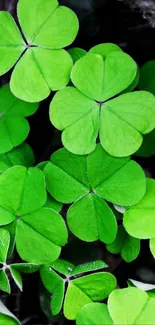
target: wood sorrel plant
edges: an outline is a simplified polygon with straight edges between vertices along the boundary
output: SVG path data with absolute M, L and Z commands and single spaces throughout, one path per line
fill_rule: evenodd
M 10 282 L 12 278 L 22 291 L 22 273 L 32 273 L 39 270 L 41 280 L 50 299 L 51 317 L 60 314 L 70 320 L 75 320 L 77 325 L 103 324 L 108 325 L 154 324 L 155 314 L 155 293 L 149 289 L 148 293 L 138 288 L 135 281 L 128 281 L 128 288 L 120 289 L 120 284 L 112 273 L 109 265 L 99 258 L 91 262 L 86 257 L 84 264 L 72 263 L 68 252 L 67 261 L 63 257 L 63 247 L 75 237 L 84 242 L 101 242 L 106 244 L 105 249 L 113 254 L 118 254 L 128 263 L 136 259 L 140 251 L 140 239 L 149 239 L 151 253 L 155 258 L 155 180 L 146 176 L 141 166 L 130 155 L 150 156 L 155 153 L 149 139 L 154 139 L 155 129 L 155 102 L 153 82 L 146 83 L 149 69 L 155 64 L 150 62 L 140 70 L 134 60 L 116 45 L 108 43 L 96 45 L 87 52 L 79 48 L 63 49 L 73 42 L 78 32 L 78 19 L 73 11 L 58 4 L 57 0 L 19 0 L 17 7 L 19 28 L 8 12 L 0 12 L 0 75 L 4 74 L 14 66 L 9 85 L 4 85 L 0 90 L 0 290 L 10 293 Z M 62 142 L 64 147 L 53 153 L 47 162 L 42 161 L 36 165 L 33 150 L 25 141 L 31 129 L 26 118 L 36 112 L 39 106 L 39 102 L 49 96 L 50 92 L 58 90 L 50 103 L 50 120 L 55 127 L 62 132 Z M 19 325 L 20 321 L 0 301 L 0 325 Z M 17 263 L 14 259 L 14 251 L 18 252 L 21 262 Z M 138 86 L 140 90 L 134 90 Z

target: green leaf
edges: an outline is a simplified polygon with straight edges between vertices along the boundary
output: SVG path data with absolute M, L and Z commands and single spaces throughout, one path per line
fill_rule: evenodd
M 43 283 L 46 288 L 52 295 L 51 304 L 50 302 L 51 310 L 53 315 L 57 315 L 60 311 L 62 307 L 64 295 L 65 284 L 63 279 L 53 271 L 50 267 L 46 266 L 42 266 L 40 270 L 40 275 Z
M 13 96 L 13 95 L 10 91 L 9 87 L 7 84 L 0 88 L 0 154 L 11 150 L 20 144 L 25 140 L 28 135 L 30 128 L 28 121 L 23 117 L 29 116 L 36 112 L 37 108 L 38 108 L 38 104 L 34 103 L 34 104 L 27 103 L 20 100 Z
M 103 44 L 99 44 L 93 47 L 89 50 L 89 53 L 96 54 L 98 54 L 102 56 L 104 60 L 105 59 L 106 59 L 108 55 L 114 52 L 122 52 L 122 50 L 118 45 L 111 43 L 105 43 Z
M 87 97 L 80 92 L 76 89 L 72 87 L 67 87 L 63 89 L 56 93 L 50 105 L 50 119 L 53 125 L 59 130 L 63 131 L 62 136 L 62 141 L 65 147 L 70 151 L 74 153 L 85 154 L 92 152 L 96 146 L 96 139 L 98 134 L 99 126 L 99 105 L 91 99 Z M 62 111 L 63 113 L 63 119 L 62 116 Z
M 11 290 L 10 287 L 10 285 L 8 277 L 3 269 L 0 269 L 0 290 L 1 290 L 9 294 L 10 294 Z
M 140 69 L 140 78 L 138 86 L 140 89 L 149 91 L 153 94 L 155 95 L 155 60 L 152 60 L 145 63 L 144 64 Z
M 136 75 L 137 71 L 137 66 L 130 56 L 120 51 L 112 52 L 104 58 L 97 54 L 93 54 L 89 53 L 75 63 L 71 73 L 71 79 L 73 83 L 82 93 L 96 101 L 102 102 L 118 94 L 128 86 L 134 79 Z
M 152 131 L 148 134 L 144 135 L 143 140 L 143 142 L 141 146 L 137 152 L 135 154 L 136 156 L 145 157 L 149 157 L 155 155 L 155 129 L 152 130 L 154 131 Z
M 69 209 L 67 213 L 67 219 L 68 225 L 70 229 L 74 235 L 82 240 L 90 242 L 95 241 L 99 239 L 105 243 L 109 243 L 113 242 L 116 237 L 117 231 L 117 223 L 114 215 L 112 211 L 106 203 L 102 198 L 94 194 L 90 193 L 90 194 L 75 202 Z
M 64 314 L 67 319 L 72 320 L 76 319 L 77 314 L 81 307 L 93 301 L 99 301 L 103 300 L 108 297 L 109 293 L 116 287 L 116 280 L 114 276 L 112 274 L 104 272 L 105 273 L 98 273 L 85 276 L 77 279 L 70 282 L 66 295 L 64 303 Z
M 0 263 L 5 263 L 7 258 L 8 251 L 10 242 L 10 236 L 8 231 L 4 229 L 0 228 Z
M 0 325 L 20 325 L 20 323 L 17 319 L 4 305 L 0 299 Z
M 33 167 L 28 169 L 22 166 L 15 166 L 10 168 L 3 173 L 0 178 L 0 206 L 12 215 L 20 216 L 28 214 L 33 212 L 41 208 L 45 203 L 47 198 L 46 193 L 44 176 L 42 172 L 38 169 Z M 10 223 L 6 221 L 4 224 Z
M 10 167 L 14 166 L 15 165 L 22 165 L 28 167 L 29 167 L 33 166 L 35 161 L 34 154 L 31 147 L 25 142 L 24 143 L 10 151 L 6 153 L 0 155 L 0 173 L 2 173 Z
M 32 263 L 41 264 L 50 264 L 58 258 L 60 254 L 61 250 L 61 246 L 63 246 L 67 243 L 68 235 L 66 226 L 64 221 L 62 217 L 57 213 L 53 210 L 48 208 L 42 208 L 36 212 L 25 216 L 18 220 L 16 232 L 16 242 L 17 250 L 22 259 Z
M 12 267 L 12 264 L 10 267 L 10 271 L 13 279 L 18 287 L 21 291 L 23 290 L 22 287 L 22 278 L 20 274 L 17 270 Z
M 71 263 L 62 259 L 59 259 L 57 260 L 53 263 L 51 265 L 52 268 L 62 274 L 67 276 L 72 274 L 72 272 L 76 267 Z
M 54 50 L 43 48 L 34 47 L 28 50 L 20 60 L 16 66 L 12 74 L 10 87 L 14 95 L 26 101 L 27 100 L 30 102 L 38 102 L 49 96 L 50 92 L 64 87 L 69 82 L 70 78 L 70 73 L 72 66 L 72 60 L 69 54 L 64 50 Z M 22 77 L 22 84 L 18 82 Z M 60 61 L 62 63 L 60 66 Z
M 78 313 L 76 319 L 76 324 L 79 325 L 100 325 L 98 324 L 107 325 L 112 325 L 113 323 L 113 322 L 109 314 L 109 312 L 106 304 L 96 303 L 90 303 L 83 306 Z
M 108 308 L 111 316 L 114 322 L 114 324 L 119 325 L 128 325 L 135 324 L 139 325 L 144 324 L 154 324 L 154 317 L 155 301 L 154 299 L 150 299 L 146 292 L 143 291 L 137 288 L 132 287 L 120 290 L 114 290 L 110 295 L 108 301 Z
M 76 47 L 69 49 L 68 52 L 71 56 L 73 60 L 73 64 L 74 63 L 87 54 L 88 53 L 84 50 L 80 48 Z
M 0 11 L 0 58 L 1 56 L 0 65 L 0 75 L 4 74 L 12 68 L 24 50 L 25 46 L 25 44 L 23 40 L 19 30 L 14 20 L 10 14 L 8 12 Z
M 155 126 L 155 99 L 153 95 L 147 92 L 143 91 L 136 92 L 124 94 L 103 104 L 103 108 L 101 111 L 100 138 L 101 143 L 105 150 L 109 152 L 112 156 L 126 156 L 132 154 L 138 150 L 142 143 L 143 139 L 141 134 L 146 134 L 153 130 Z
M 127 262 L 131 262 L 139 255 L 140 249 L 140 240 L 131 236 L 127 234 L 123 226 L 120 226 L 118 229 L 117 236 L 115 240 L 112 244 L 106 246 L 107 249 L 110 253 L 115 254 L 119 254 L 120 252 L 121 257 Z
M 0 69 L 0 73 L 2 74 L 6 72 L 12 67 L 23 52 L 23 55 L 18 62 L 12 74 L 10 84 L 11 90 L 15 96 L 23 100 L 31 102 L 38 102 L 49 96 L 51 90 L 57 90 L 62 88 L 67 85 L 70 79 L 70 74 L 73 62 L 68 52 L 61 49 L 71 44 L 75 38 L 77 34 L 79 26 L 78 19 L 75 13 L 65 6 L 58 6 L 58 2 L 55 0 L 51 1 L 45 0 L 44 3 L 40 0 L 35 0 L 32 5 L 31 0 L 19 0 L 17 8 L 18 17 L 21 28 L 26 40 L 26 45 L 24 42 L 14 21 L 8 13 L 1 12 L 1 20 L 0 27 L 2 30 L 1 34 L 0 46 L 1 56 L 5 59 L 1 60 Z M 59 74 L 57 72 L 59 68 Z
M 96 261 L 90 262 L 76 266 L 74 268 L 71 274 L 71 275 L 75 275 L 94 271 L 101 269 L 106 268 L 109 266 L 106 263 L 100 260 L 98 260 Z
M 5 229 L 9 232 L 10 236 L 10 242 L 8 252 L 8 257 L 9 257 L 13 254 L 15 243 L 15 238 L 16 224 L 16 220 L 14 220 L 14 221 L 8 224 L 3 226 L 3 229 Z M 1 216 L 0 219 L 1 221 Z
M 62 206 L 62 203 L 59 202 L 54 199 L 49 195 L 47 195 L 47 200 L 45 204 L 45 207 L 50 208 L 56 211 L 56 212 L 60 212 L 62 208 L 63 204 Z
M 155 236 L 155 221 L 154 217 L 155 211 L 155 180 L 151 179 L 147 179 L 147 185 L 146 192 L 144 196 L 139 203 L 127 210 L 126 211 L 124 215 L 124 219 L 123 223 L 126 230 L 130 235 L 137 238 L 142 239 L 154 238 Z
M 40 266 L 37 265 L 32 263 L 13 263 L 15 264 L 11 264 L 11 268 L 16 270 L 20 272 L 20 273 L 31 274 L 39 270 Z

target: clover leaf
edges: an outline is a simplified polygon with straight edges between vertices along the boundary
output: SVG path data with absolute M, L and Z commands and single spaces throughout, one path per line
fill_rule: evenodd
M 9 168 L 15 165 L 22 165 L 28 167 L 29 167 L 33 166 L 35 161 L 34 154 L 31 147 L 25 142 L 24 143 L 10 151 L 6 153 L 2 154 L 0 154 L 0 173 L 2 173 Z
M 57 90 L 67 85 L 70 78 L 70 73 L 72 66 L 72 60 L 69 54 L 63 48 L 72 43 L 76 36 L 78 31 L 78 19 L 72 10 L 64 6 L 59 6 L 57 0 L 37 0 L 33 1 L 27 0 L 18 0 L 17 13 L 19 21 L 25 40 L 25 42 L 15 22 L 9 13 L 5 12 L 0 12 L 0 56 L 3 58 L 0 63 L 0 75 L 4 74 L 13 67 L 16 62 L 17 62 L 12 74 L 10 84 L 11 90 L 17 98 L 30 102 L 38 102 L 49 96 L 51 90 Z
M 47 197 L 44 177 L 43 172 L 38 169 L 33 167 L 28 169 L 22 166 L 16 166 L 8 169 L 1 175 L 0 180 L 0 225 L 6 225 L 12 223 L 14 224 L 17 250 L 22 259 L 36 264 L 51 263 L 59 257 L 61 250 L 61 246 L 65 245 L 67 241 L 67 230 L 64 222 L 61 216 L 53 210 L 49 208 L 43 207 L 46 202 Z
M 25 140 L 28 135 L 30 128 L 29 124 L 25 117 L 29 116 L 35 113 L 38 108 L 38 104 L 34 103 L 27 103 L 16 98 L 11 92 L 8 84 L 7 84 L 0 88 L 0 154 L 7 152 L 11 150 L 15 147 L 19 145 Z
M 108 244 L 113 242 L 116 239 L 117 227 L 116 219 L 113 212 L 105 201 L 106 200 L 113 203 L 124 206 L 129 206 L 138 202 L 143 196 L 145 192 L 145 182 L 146 184 L 144 173 L 139 165 L 128 157 L 124 158 L 118 158 L 110 156 L 102 147 L 99 143 L 94 152 L 86 156 L 78 156 L 71 153 L 64 148 L 57 151 L 51 156 L 51 160 L 45 167 L 44 171 L 47 185 L 47 189 L 52 196 L 58 201 L 64 203 L 74 203 L 69 209 L 67 213 L 67 221 L 70 229 L 75 236 L 85 241 L 94 241 L 98 239 Z
M 0 301 L 0 325 L 20 325 L 20 323 L 16 317 L 7 309 L 1 300 Z
M 123 223 L 126 230 L 131 236 L 141 239 L 145 239 L 154 238 L 155 236 L 155 221 L 154 217 L 155 213 L 155 180 L 147 178 L 146 192 L 144 196 L 140 201 L 140 202 L 126 210 L 124 217 Z
M 79 311 L 76 318 L 76 325 L 100 325 L 98 324 L 106 325 L 110 325 L 114 324 L 109 314 L 108 308 L 106 304 L 96 303 L 91 303 L 84 305 Z
M 74 63 L 87 54 L 88 53 L 84 50 L 80 48 L 74 47 L 76 48 L 72 48 L 68 50 L 68 52 L 71 56 L 73 60 L 73 64 Z
M 111 317 L 115 325 L 128 325 L 135 324 L 139 325 L 144 324 L 154 324 L 154 315 L 155 303 L 155 299 L 151 299 L 147 294 L 147 293 L 137 288 L 131 287 L 130 288 L 115 290 L 110 294 L 108 301 L 108 307 L 110 314 Z
M 97 54 L 90 53 L 90 52 L 76 62 L 71 73 L 71 80 L 75 87 L 67 87 L 57 92 L 54 97 L 50 105 L 50 119 L 53 125 L 58 129 L 62 131 L 62 139 L 63 145 L 70 151 L 75 154 L 87 154 L 92 152 L 96 146 L 96 141 L 99 133 L 100 141 L 104 149 L 110 154 L 114 156 L 127 156 L 134 153 L 141 146 L 143 139 L 141 134 L 147 134 L 155 128 L 155 99 L 153 95 L 144 91 L 136 91 L 132 93 L 125 93 L 116 98 L 110 100 L 110 98 L 117 95 L 128 87 L 135 79 L 137 75 L 137 65 L 128 55 L 121 51 L 113 51 L 104 56 Z
M 119 226 L 116 238 L 114 242 L 106 246 L 107 249 L 110 253 L 115 254 L 119 254 L 119 252 L 121 256 L 126 262 L 130 262 L 134 260 L 139 255 L 140 251 L 140 240 L 129 235 L 125 230 L 123 226 Z
M 80 274 L 79 272 L 75 272 L 75 266 L 73 269 L 73 274 L 71 270 L 67 276 L 65 271 L 66 279 L 57 274 L 52 268 L 47 266 L 43 266 L 40 270 L 40 273 L 42 281 L 47 290 L 52 294 L 51 307 L 52 314 L 55 315 L 59 313 L 62 307 L 63 301 L 64 300 L 64 304 L 63 308 L 64 310 L 64 314 L 67 319 L 74 320 L 78 312 L 82 306 L 93 301 L 100 301 L 106 298 L 109 294 L 116 286 L 116 281 L 115 277 L 111 274 L 106 272 L 98 272 L 93 274 L 81 276 L 76 279 L 74 278 L 76 274 Z M 89 269 L 87 272 L 91 271 L 90 263 L 92 266 L 92 270 L 96 270 L 101 268 L 101 263 L 103 268 L 105 266 L 104 262 L 98 261 L 99 262 L 89 263 Z M 66 281 L 68 284 L 67 290 L 65 294 L 65 286 L 65 285 Z M 81 271 L 86 267 L 81 265 Z M 67 262 L 63 264 L 69 265 L 71 264 Z M 95 269 L 94 268 L 94 264 L 96 265 Z M 62 267 L 62 261 L 61 264 Z

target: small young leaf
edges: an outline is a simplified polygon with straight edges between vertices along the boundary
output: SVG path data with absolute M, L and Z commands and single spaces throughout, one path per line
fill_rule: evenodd
M 0 173 L 2 173 L 10 167 L 14 166 L 15 165 L 20 165 L 28 167 L 32 167 L 34 164 L 35 160 L 33 152 L 31 147 L 25 142 L 24 143 L 10 151 L 6 153 L 0 155 Z
M 54 199 L 49 195 L 47 195 L 47 200 L 45 204 L 45 207 L 50 208 L 56 211 L 56 212 L 60 212 L 62 208 L 63 204 L 62 206 L 62 203 L 59 202 Z
M 89 50 L 89 53 L 96 54 L 98 54 L 102 56 L 104 60 L 105 59 L 106 59 L 109 54 L 113 52 L 119 52 L 123 50 L 117 45 L 112 43 L 102 43 L 104 44 L 99 44 L 93 47 Z
M 108 301 L 108 308 L 113 321 L 114 321 L 114 324 L 119 325 L 128 325 L 135 324 L 139 325 L 144 324 L 154 324 L 154 315 L 155 303 L 155 299 L 150 299 L 146 292 L 143 291 L 137 288 L 132 287 L 128 288 L 119 290 L 114 290 L 110 295 Z
M 81 307 L 93 301 L 100 301 L 105 299 L 116 286 L 116 280 L 114 276 L 112 274 L 104 272 L 105 273 L 98 273 L 85 276 L 77 279 L 70 282 L 66 295 L 64 303 L 64 314 L 67 319 L 72 320 L 76 319 L 77 314 Z
M 126 230 L 130 235 L 137 238 L 142 239 L 154 238 L 155 236 L 155 221 L 154 217 L 155 211 L 155 180 L 151 179 L 147 179 L 147 185 L 146 192 L 144 196 L 139 203 L 129 209 L 127 209 L 124 215 L 124 219 L 123 223 Z
M 91 303 L 84 305 L 79 311 L 76 318 L 76 325 L 98 325 L 100 324 L 105 325 L 110 325 L 114 324 L 110 316 L 107 305 L 106 304 L 96 303 Z
M 140 240 L 136 238 L 134 238 L 127 234 L 123 226 L 120 226 L 118 229 L 117 236 L 115 240 L 112 244 L 106 246 L 107 250 L 111 253 L 114 254 L 118 254 L 120 253 L 122 258 L 127 262 L 130 262 L 134 260 L 139 255 L 140 249 Z
M 72 272 L 76 267 L 71 263 L 67 261 L 60 259 L 57 260 L 53 263 L 51 265 L 52 268 L 62 274 L 67 276 L 72 274 Z
M 0 88 L 0 154 L 7 152 L 11 150 L 15 147 L 21 144 L 26 138 L 28 134 L 30 129 L 29 124 L 25 117 L 33 114 L 37 110 L 38 106 L 36 103 L 32 104 L 24 102 L 20 100 L 13 96 L 13 95 L 10 91 L 9 87 L 7 84 Z
M 4 270 L 0 269 L 0 290 L 1 290 L 9 294 L 10 294 L 11 290 L 9 281 L 8 277 L 5 272 Z
M 4 305 L 0 299 L 0 325 L 20 325 L 20 323 L 17 319 Z
M 20 273 L 24 273 L 29 274 L 33 273 L 39 270 L 40 266 L 37 265 L 32 263 L 13 263 L 15 264 L 11 264 L 11 268 L 16 270 L 20 272 Z
M 10 241 L 10 236 L 8 231 L 4 229 L 0 228 L 0 263 L 2 263 L 6 262 L 8 252 Z

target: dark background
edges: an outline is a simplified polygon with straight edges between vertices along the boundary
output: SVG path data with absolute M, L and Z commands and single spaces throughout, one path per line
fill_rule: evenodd
M 150 15 L 145 15 L 139 6 L 130 7 L 130 1 L 108 0 L 60 0 L 60 4 L 66 5 L 76 12 L 80 21 L 80 30 L 78 36 L 73 45 L 84 48 L 86 50 L 99 43 L 110 42 L 118 44 L 121 48 L 133 57 L 140 66 L 148 60 L 155 59 L 155 30 L 153 21 Z M 100 243 L 87 244 L 78 240 L 71 235 L 70 236 L 69 244 L 63 249 L 62 257 L 76 264 L 89 261 L 89 260 L 102 259 L 106 261 L 109 265 L 109 271 L 114 273 L 118 280 L 118 283 L 121 287 L 126 286 L 126 279 L 131 278 L 155 284 L 155 262 L 149 251 L 148 241 L 143 241 L 141 245 L 141 253 L 135 262 L 128 264 L 121 260 L 120 256 L 114 256 L 106 252 L 104 245 Z M 22 325 L 39 325 L 54 324 L 56 320 L 49 320 L 42 311 L 39 300 L 40 292 L 42 292 L 42 303 L 44 306 L 44 311 L 48 312 L 48 306 L 49 297 L 43 294 L 43 289 L 39 280 L 39 274 L 32 274 L 34 275 L 23 276 L 24 284 L 24 290 L 22 294 L 12 282 L 12 294 L 9 296 L 1 292 L 1 298 L 7 306 L 20 320 Z M 47 160 L 52 152 L 61 147 L 60 133 L 52 127 L 48 116 L 49 104 L 53 94 L 50 97 L 42 102 L 38 111 L 35 115 L 29 118 L 31 129 L 27 142 L 31 145 L 35 153 L 37 163 L 44 160 Z M 0 0 L 0 10 L 7 10 L 16 18 L 16 0 Z M 140 159 L 136 160 L 150 172 L 151 176 L 154 177 L 154 173 L 155 157 L 150 158 Z M 0 78 L 0 85 L 9 81 L 10 73 Z M 58 325 L 67 324 L 73 322 L 66 321 L 62 318 L 58 319 Z M 15 252 L 14 260 L 18 262 L 18 257 Z M 139 0 L 139 4 L 144 2 Z

